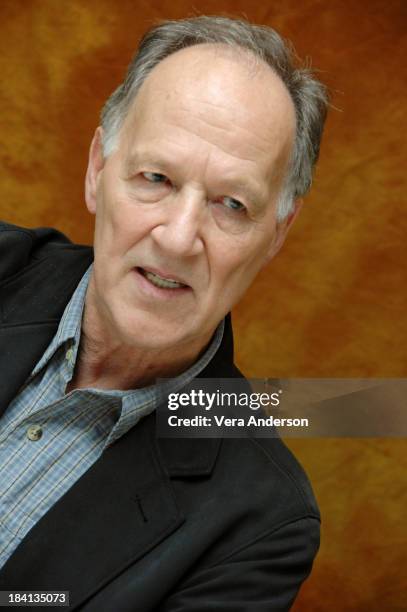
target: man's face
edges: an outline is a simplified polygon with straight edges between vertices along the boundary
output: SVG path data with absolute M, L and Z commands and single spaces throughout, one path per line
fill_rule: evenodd
M 294 138 L 295 120 L 292 102 L 284 86 L 268 67 L 250 71 L 244 58 L 217 50 L 211 45 L 200 45 L 180 51 L 160 63 L 145 81 L 122 127 L 117 150 L 104 161 L 100 149 L 100 139 L 97 134 L 92 145 L 87 178 L 87 204 L 90 211 L 96 213 L 94 274 L 90 286 L 90 295 L 99 315 L 121 343 L 145 349 L 159 349 L 194 347 L 198 351 L 206 345 L 218 323 L 246 291 L 258 272 L 280 247 L 290 222 L 276 223 L 276 206 Z

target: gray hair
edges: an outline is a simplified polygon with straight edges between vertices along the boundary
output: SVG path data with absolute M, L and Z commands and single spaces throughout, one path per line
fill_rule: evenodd
M 239 50 L 244 49 L 270 66 L 286 86 L 290 94 L 295 108 L 296 118 L 296 136 L 288 169 L 277 207 L 277 218 L 283 220 L 293 209 L 294 200 L 305 195 L 311 186 L 313 170 L 318 158 L 322 133 L 328 105 L 328 95 L 326 87 L 314 77 L 309 68 L 297 67 L 295 55 L 289 43 L 283 40 L 277 32 L 269 27 L 250 24 L 245 20 L 214 16 L 201 16 L 175 21 L 165 21 L 147 31 L 140 43 L 137 51 L 129 67 L 124 81 L 107 100 L 101 112 L 101 122 L 103 129 L 103 153 L 107 158 L 117 147 L 119 133 L 131 104 L 147 76 L 159 62 L 177 51 L 190 46 L 207 43 L 226 45 Z

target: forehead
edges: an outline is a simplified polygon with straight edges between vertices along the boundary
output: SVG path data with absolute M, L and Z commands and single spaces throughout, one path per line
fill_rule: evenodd
M 260 125 L 264 134 L 269 130 L 292 132 L 295 122 L 295 110 L 289 93 L 279 76 L 267 65 L 244 50 L 231 49 L 225 45 L 201 44 L 183 49 L 167 57 L 154 68 L 145 80 L 131 106 L 129 115 L 142 114 L 144 119 L 151 117 L 183 102 L 185 106 L 189 104 L 193 104 L 197 117 L 202 111 L 202 105 L 206 105 L 216 107 L 216 111 L 233 119 L 245 120 L 249 128 Z

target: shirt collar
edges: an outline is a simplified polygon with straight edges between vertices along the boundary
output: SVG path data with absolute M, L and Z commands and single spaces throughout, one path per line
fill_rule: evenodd
M 36 365 L 31 376 L 35 376 L 49 361 L 60 347 L 66 344 L 72 345 L 72 354 L 70 360 L 74 367 L 80 339 L 82 318 L 86 293 L 92 268 L 92 264 L 84 274 L 66 307 L 62 316 L 57 332 L 38 363 Z

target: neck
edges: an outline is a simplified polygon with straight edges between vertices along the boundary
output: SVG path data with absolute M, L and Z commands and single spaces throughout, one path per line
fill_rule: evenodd
M 68 386 L 67 392 L 77 388 L 83 388 L 87 387 L 122 390 L 140 388 L 154 384 L 157 378 L 175 377 L 187 369 L 198 359 L 200 352 L 187 356 L 182 357 L 175 353 L 170 351 L 166 354 L 161 351 L 145 351 L 141 349 L 122 347 L 109 348 L 105 341 L 101 344 L 85 335 L 83 329 L 74 375 Z
M 193 345 L 154 349 L 150 349 L 124 344 L 117 340 L 117 336 L 111 331 L 92 304 L 87 295 L 82 325 L 81 340 L 76 363 L 74 375 L 67 387 L 66 392 L 79 388 L 97 388 L 121 390 L 140 388 L 154 384 L 157 378 L 175 377 L 190 367 L 200 356 L 204 351 L 210 339 L 197 345 Z

